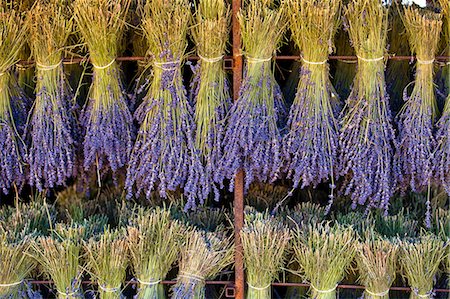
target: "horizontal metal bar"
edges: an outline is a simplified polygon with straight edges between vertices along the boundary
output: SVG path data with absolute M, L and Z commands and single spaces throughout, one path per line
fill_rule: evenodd
M 275 282 L 277 283 L 272 283 L 272 286 L 276 286 L 295 287 L 308 287 L 311 285 L 307 283 L 297 283 L 279 282 Z M 364 291 L 365 287 L 361 285 L 354 285 L 340 284 L 336 287 L 342 289 L 360 289 Z M 407 287 L 398 287 L 394 286 L 389 289 L 392 291 L 400 291 L 411 292 L 411 288 Z M 434 292 L 445 293 L 450 293 L 450 289 L 433 289 Z
M 140 56 L 125 56 L 123 57 L 117 57 L 116 60 L 121 62 L 126 61 L 142 61 L 148 59 L 148 58 Z M 278 56 L 274 56 L 274 60 L 300 60 L 302 56 L 290 55 L 282 55 Z M 358 56 L 332 56 L 334 55 L 328 57 L 329 60 L 343 60 L 356 61 Z M 392 60 L 414 60 L 417 58 L 414 56 L 401 56 L 391 55 L 386 57 L 387 59 Z M 78 63 L 82 62 L 89 61 L 89 58 L 66 58 L 62 61 L 67 64 L 74 63 Z M 450 61 L 450 56 L 436 56 L 435 59 L 437 61 Z M 17 63 L 23 65 L 29 65 L 34 63 L 34 60 L 22 60 Z M 197 56 L 188 56 L 187 60 L 195 61 L 201 59 Z M 224 56 L 224 59 L 228 60 L 232 60 L 234 58 L 231 56 Z
M 205 281 L 205 284 L 210 285 L 233 285 L 235 281 Z M 48 285 L 53 284 L 53 281 L 49 280 L 33 280 L 29 281 L 29 283 L 37 285 Z M 165 280 L 160 282 L 160 284 L 171 285 L 176 284 L 176 280 Z M 88 285 L 95 285 L 98 283 L 95 281 L 82 281 L 81 284 Z M 127 281 L 123 282 L 127 285 L 128 284 L 134 285 L 132 284 L 137 284 L 140 282 L 133 280 L 129 281 Z
M 272 287 L 309 287 L 311 284 L 305 283 L 274 282 L 276 283 L 272 283 Z M 336 288 L 345 289 L 364 290 L 365 288 L 364 286 L 360 285 L 339 284 Z M 205 284 L 210 285 L 221 285 L 232 286 L 234 285 L 234 281 L 205 281 Z M 392 286 L 390 289 L 392 291 L 400 291 L 411 292 L 411 288 L 409 287 Z M 47 280 L 33 280 L 29 283 L 38 285 L 41 284 L 53 284 L 53 281 Z M 172 285 L 176 283 L 176 280 L 164 280 L 159 283 L 167 285 Z M 443 293 L 450 293 L 450 289 L 433 289 L 434 292 Z M 87 285 L 95 285 L 98 284 L 94 281 L 82 281 L 82 284 Z M 125 284 L 137 284 L 140 283 L 134 280 L 130 281 L 126 281 Z

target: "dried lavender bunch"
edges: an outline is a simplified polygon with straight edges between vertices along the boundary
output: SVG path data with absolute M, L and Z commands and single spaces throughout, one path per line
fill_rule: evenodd
M 131 0 L 75 0 L 74 5 L 74 16 L 82 37 L 87 45 L 93 67 L 93 81 L 89 93 L 89 100 L 82 113 L 82 124 L 85 131 L 84 148 L 84 167 L 86 171 L 96 169 L 99 183 L 102 175 L 106 173 L 111 169 L 115 178 L 119 170 L 127 163 L 132 149 L 133 129 L 133 123 L 132 116 L 127 105 L 127 98 L 122 82 L 119 66 L 115 60 L 118 55 L 125 28 L 125 20 Z
M 301 181 L 301 188 L 312 185 L 316 187 L 319 183 L 330 180 L 331 182 L 330 207 L 333 200 L 335 186 L 334 182 L 335 170 L 337 163 L 339 125 L 337 119 L 339 111 L 339 100 L 329 78 L 329 68 L 327 62 L 328 56 L 333 50 L 334 35 L 337 29 L 341 0 L 324 1 L 286 0 L 287 5 L 292 38 L 301 51 L 302 63 L 297 91 L 289 116 L 288 122 L 289 132 L 284 139 L 284 155 L 286 159 L 287 176 L 293 180 L 294 188 L 298 187 Z
M 38 1 L 29 14 L 29 35 L 32 54 L 36 61 L 36 97 L 30 118 L 30 130 L 31 144 L 27 157 L 30 169 L 29 179 L 30 185 L 35 186 L 40 191 L 58 186 L 65 185 L 67 179 L 75 176 L 76 122 L 74 112 L 75 103 L 73 95 L 65 76 L 62 63 L 63 51 L 72 30 L 73 20 L 66 19 L 63 5 L 56 0 L 50 1 Z
M 158 188 L 161 197 L 168 197 L 168 191 L 174 191 L 180 188 L 184 188 L 184 193 L 188 199 L 185 209 L 194 208 L 198 199 L 201 205 L 209 192 L 202 164 L 194 140 L 194 123 L 182 80 L 181 63 L 184 57 L 187 44 L 186 37 L 191 14 L 188 0 L 175 0 L 171 1 L 157 0 L 147 2 L 144 8 L 143 19 L 143 29 L 147 37 L 147 41 L 153 61 L 153 78 L 147 94 L 142 103 L 136 112 L 136 117 L 141 124 L 136 142 L 132 152 L 127 174 L 126 188 L 128 192 L 128 197 L 139 196 L 142 192 L 150 200 L 152 191 Z M 138 188 L 134 193 L 134 184 Z
M 1 7 L 0 10 L 0 113 L 0 145 L 2 149 L 0 153 L 0 188 L 2 193 L 7 194 L 12 186 L 16 186 L 20 187 L 25 181 L 24 161 L 25 149 L 25 145 L 21 137 L 23 133 L 23 127 L 26 122 L 26 110 L 25 105 L 27 101 L 23 92 L 19 87 L 10 69 L 18 59 L 19 53 L 25 42 L 25 30 L 24 25 L 20 16 L 15 10 Z
M 412 53 L 416 54 L 417 59 L 414 89 L 409 97 L 405 90 L 403 96 L 405 103 L 398 116 L 399 133 L 395 159 L 395 170 L 399 186 L 403 191 L 409 187 L 415 192 L 421 192 L 429 185 L 432 178 L 432 166 L 431 162 L 435 144 L 433 133 L 434 125 L 438 112 L 433 80 L 433 64 L 435 55 L 437 51 L 442 25 L 441 15 L 411 7 L 405 7 L 402 19 L 405 26 Z
M 225 118 L 228 108 L 231 104 L 230 90 L 226 73 L 223 68 L 223 56 L 225 52 L 228 39 L 229 29 L 230 10 L 225 1 L 203 0 L 196 6 L 195 23 L 192 29 L 192 35 L 197 47 L 197 51 L 200 61 L 193 69 L 194 73 L 194 78 L 191 84 L 191 97 L 195 105 L 195 122 L 196 126 L 195 145 L 200 152 L 207 182 L 207 186 L 214 195 L 215 200 L 219 200 L 219 192 L 218 187 L 222 188 L 223 184 L 224 174 L 220 167 L 223 150 L 222 146 L 225 129 Z
M 448 195 L 450 196 L 450 94 L 448 94 L 446 100 L 442 116 L 437 124 L 438 131 L 437 129 L 436 137 L 437 147 L 433 157 L 433 161 L 434 175 L 436 178 L 442 185 L 445 189 Z M 444 19 L 447 25 L 447 29 L 445 32 L 445 37 L 447 41 L 450 41 L 450 3 L 445 0 L 441 0 L 440 2 L 444 16 Z
M 232 238 L 219 229 L 217 232 L 208 232 L 197 230 L 193 230 L 189 232 L 185 243 L 180 249 L 179 272 L 177 279 L 177 283 L 172 287 L 172 299 L 206 299 L 205 290 L 205 280 L 209 279 L 213 279 L 222 271 L 234 261 L 234 250 Z
M 392 168 L 394 133 L 391 122 L 391 115 L 385 85 L 383 54 L 385 53 L 388 22 L 388 9 L 382 5 L 381 0 L 370 1 L 362 0 L 353 0 L 345 9 L 345 13 L 348 24 L 346 24 L 353 46 L 358 57 L 358 67 L 352 90 L 346 105 L 340 136 L 340 174 L 346 176 L 344 184 L 344 195 L 351 195 L 353 209 L 358 205 L 366 205 L 368 209 L 374 207 L 383 209 L 387 212 L 390 198 L 394 190 L 394 181 Z
M 242 32 L 243 52 L 246 57 L 246 63 L 243 82 L 239 94 L 239 100 L 231 107 L 228 124 L 224 138 L 224 153 L 222 169 L 228 179 L 232 179 L 230 190 L 234 187 L 234 179 L 239 170 L 243 169 L 245 173 L 245 190 L 249 189 L 251 183 L 256 180 L 262 182 L 273 181 L 278 178 L 282 159 L 281 154 L 281 133 L 278 125 L 284 111 L 284 104 L 280 89 L 274 77 L 271 60 L 272 56 L 279 46 L 286 26 L 284 15 L 282 8 L 273 8 L 273 1 L 249 0 L 245 8 L 239 12 L 238 17 Z

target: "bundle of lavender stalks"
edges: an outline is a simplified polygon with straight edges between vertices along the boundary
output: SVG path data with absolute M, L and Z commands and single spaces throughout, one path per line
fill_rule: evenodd
M 27 116 L 26 103 L 26 97 L 21 89 L 18 85 L 11 69 L 14 64 L 19 58 L 19 53 L 25 42 L 26 27 L 24 25 L 19 13 L 12 9 L 7 9 L 0 6 L 0 33 L 1 37 L 0 46 L 0 146 L 2 149 L 0 153 L 0 192 L 7 194 L 12 187 L 20 188 L 25 181 L 24 159 L 26 146 L 22 139 L 23 131 Z
M 40 191 L 58 186 L 65 185 L 67 179 L 75 176 L 76 165 L 75 150 L 77 143 L 77 125 L 74 113 L 75 104 L 73 95 L 64 73 L 62 59 L 67 40 L 72 31 L 73 19 L 66 19 L 65 8 L 59 0 L 38 0 L 28 15 L 30 45 L 33 57 L 36 61 L 36 98 L 31 112 L 29 125 L 31 144 L 27 157 L 30 169 L 29 179 L 30 185 L 35 186 Z
M 138 136 L 132 152 L 127 174 L 126 188 L 129 198 L 143 194 L 150 198 L 153 190 L 157 189 L 161 197 L 166 198 L 169 192 L 183 188 L 187 200 L 186 209 L 194 208 L 198 201 L 202 204 L 209 192 L 205 175 L 198 151 L 194 141 L 194 123 L 191 110 L 182 80 L 181 66 L 184 58 L 187 45 L 187 36 L 188 26 L 191 16 L 190 7 L 187 0 L 156 0 L 147 2 L 144 8 L 142 24 L 151 56 L 153 69 L 153 78 L 147 94 L 138 108 L 135 115 L 140 124 Z
M 114 179 L 117 179 L 118 172 L 128 161 L 132 149 L 133 129 L 133 123 L 132 116 L 127 105 L 127 97 L 122 82 L 120 70 L 116 58 L 120 53 L 120 44 L 123 40 L 125 28 L 125 21 L 131 0 L 75 0 L 74 5 L 74 17 L 81 35 L 88 49 L 93 70 L 92 84 L 89 91 L 89 99 L 84 108 L 81 119 L 84 131 L 84 171 L 97 171 L 98 186 L 100 186 L 102 176 L 112 170 Z
M 432 178 L 432 158 L 435 147 L 434 132 L 434 126 L 438 111 L 433 80 L 433 65 L 438 46 L 442 25 L 441 15 L 436 13 L 413 7 L 405 7 L 402 16 L 412 53 L 416 54 L 416 75 L 412 92 L 408 97 L 406 88 L 403 95 L 405 103 L 400 112 L 398 118 L 399 137 L 395 159 L 396 173 L 399 183 L 399 187 L 404 190 L 410 187 L 413 192 L 420 192 L 430 186 Z M 426 220 L 429 227 L 430 215 L 429 200 Z
M 340 175 L 345 176 L 344 183 L 344 195 L 351 195 L 353 209 L 358 205 L 364 205 L 368 208 L 379 208 L 388 211 L 389 201 L 394 191 L 394 180 L 392 168 L 394 132 L 391 122 L 391 114 L 386 90 L 384 72 L 385 66 L 383 61 L 386 47 L 386 40 L 388 25 L 388 9 L 382 5 L 382 0 L 353 0 L 344 8 L 346 20 L 345 26 L 349 33 L 352 44 L 358 57 L 358 67 L 352 90 L 346 104 L 339 141 L 340 141 Z
M 223 153 L 222 147 L 225 130 L 225 118 L 228 108 L 231 104 L 230 90 L 226 74 L 223 67 L 223 55 L 225 54 L 229 31 L 230 11 L 225 1 L 209 0 L 203 0 L 196 6 L 195 21 L 192 30 L 192 35 L 197 48 L 197 53 L 200 58 L 199 63 L 193 68 L 194 76 L 191 86 L 191 100 L 195 106 L 195 122 L 196 126 L 195 143 L 196 147 L 200 152 L 207 182 L 207 186 L 210 190 L 205 192 L 213 192 L 215 200 L 219 200 L 219 192 L 218 187 L 223 188 L 224 174 L 220 164 Z
M 329 68 L 327 62 L 328 56 L 333 50 L 333 42 L 339 19 L 340 0 L 322 1 L 294 0 L 286 1 L 292 35 L 292 38 L 301 51 L 302 63 L 296 96 L 290 111 L 288 122 L 289 131 L 284 140 L 284 155 L 286 159 L 287 177 L 292 179 L 296 189 L 301 183 L 301 189 L 311 185 L 315 187 L 321 182 L 330 181 L 331 191 L 329 205 L 333 202 L 335 186 L 334 182 L 337 163 L 339 125 L 337 118 L 339 111 L 339 100 L 329 78 Z
M 246 58 L 246 62 L 243 81 L 239 93 L 239 100 L 230 108 L 228 123 L 224 139 L 224 151 L 222 168 L 227 178 L 231 180 L 230 191 L 234 185 L 234 179 L 240 169 L 245 170 L 245 190 L 248 190 L 252 181 L 271 182 L 278 178 L 282 159 L 281 150 L 281 133 L 278 127 L 285 112 L 284 103 L 280 88 L 273 75 L 272 57 L 280 45 L 283 34 L 286 28 L 286 22 L 283 9 L 277 7 L 273 1 L 259 0 L 249 0 L 243 9 L 239 12 L 238 17 L 242 33 L 243 47 L 242 51 Z

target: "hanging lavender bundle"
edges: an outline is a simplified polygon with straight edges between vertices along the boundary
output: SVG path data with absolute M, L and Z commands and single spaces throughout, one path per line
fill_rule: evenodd
M 200 158 L 194 142 L 194 123 L 182 79 L 181 64 L 184 57 L 187 44 L 186 36 L 190 19 L 190 6 L 187 0 L 157 0 L 147 2 L 144 8 L 143 21 L 143 28 L 153 61 L 153 78 L 147 94 L 142 103 L 136 112 L 136 117 L 141 124 L 136 143 L 133 149 L 128 169 L 126 185 L 128 197 L 132 197 L 134 184 L 137 186 L 136 197 L 145 192 L 146 197 L 150 199 L 152 191 L 158 188 L 161 197 L 167 197 L 167 192 L 183 188 L 188 201 L 185 209 L 196 207 L 196 200 L 199 199 L 201 204 L 209 192 Z
M 22 21 L 18 13 L 14 10 L 7 10 L 2 7 L 0 10 L 0 146 L 2 150 L 0 152 L 0 193 L 7 194 L 12 186 L 20 186 L 25 182 L 24 163 L 25 147 L 21 136 L 23 133 L 23 127 L 26 122 L 26 110 L 25 108 L 26 98 L 24 94 L 18 86 L 10 69 L 14 64 L 18 58 L 19 52 L 23 46 L 25 41 L 25 32 Z
M 281 148 L 281 134 L 278 126 L 284 112 L 284 104 L 280 89 L 274 77 L 272 65 L 272 56 L 279 46 L 286 26 L 283 10 L 279 8 L 273 8 L 273 1 L 249 0 L 246 7 L 239 13 L 238 17 L 242 32 L 243 52 L 246 57 L 246 63 L 244 77 L 237 102 L 232 106 L 224 139 L 224 155 L 222 168 L 227 178 L 232 180 L 230 191 L 234 186 L 234 179 L 239 170 L 243 169 L 245 173 L 245 189 L 247 190 L 252 182 L 256 180 L 262 182 L 273 181 L 278 178 L 282 159 Z
M 434 174 L 437 179 L 443 186 L 450 197 L 450 94 L 448 94 L 446 100 L 442 116 L 437 125 L 438 129 L 436 137 L 437 147 L 433 159 Z M 440 0 L 441 5 L 447 27 L 446 33 L 444 38 L 449 42 L 450 40 L 450 2 L 446 0 Z
M 29 13 L 30 25 L 30 47 L 36 62 L 36 97 L 30 118 L 31 144 L 27 158 L 30 168 L 29 180 L 31 185 L 41 191 L 45 188 L 52 188 L 60 185 L 64 185 L 67 179 L 74 176 L 75 169 L 76 125 L 74 111 L 73 95 L 65 76 L 62 63 L 63 51 L 68 38 L 72 31 L 72 21 L 65 18 L 64 9 L 57 1 L 38 1 Z
M 111 169 L 115 178 L 118 172 L 128 161 L 132 147 L 133 129 L 133 123 L 132 116 L 127 105 L 127 99 L 121 80 L 120 68 L 115 59 L 118 55 L 124 32 L 125 22 L 130 0 L 75 0 L 74 5 L 74 16 L 81 34 L 88 48 L 93 69 L 93 81 L 89 93 L 89 99 L 82 113 L 82 124 L 85 131 L 84 148 L 84 167 L 86 171 L 96 169 L 99 183 L 102 175 L 106 173 Z
M 197 46 L 197 51 L 201 61 L 193 68 L 194 77 L 191 87 L 192 98 L 195 105 L 196 138 L 195 142 L 196 148 L 200 151 L 208 187 L 214 192 L 216 201 L 220 197 L 216 184 L 222 187 L 224 173 L 220 168 L 221 159 L 223 155 L 222 144 L 225 127 L 225 116 L 231 103 L 231 97 L 227 78 L 223 66 L 223 57 L 228 39 L 230 11 L 224 1 L 210 0 L 201 0 L 197 8 L 195 17 L 196 23 L 193 27 L 192 32 L 193 38 Z
M 330 205 L 333 199 L 335 168 L 337 164 L 338 138 L 339 127 L 336 117 L 339 111 L 339 100 L 329 78 L 329 68 L 327 62 L 328 56 L 333 50 L 333 42 L 338 23 L 340 0 L 323 1 L 287 0 L 292 38 L 300 49 L 302 54 L 302 63 L 296 96 L 290 112 L 288 121 L 289 133 L 285 136 L 283 149 L 286 160 L 287 177 L 293 180 L 296 189 L 302 181 L 301 188 L 311 185 L 316 186 L 320 183 L 330 179 L 331 183 Z
M 434 123 L 438 113 L 433 80 L 433 64 L 438 45 L 442 24 L 441 15 L 428 11 L 422 11 L 416 8 L 405 7 L 403 18 L 412 53 L 416 54 L 417 61 L 414 88 L 410 96 L 406 95 L 406 89 L 403 96 L 405 103 L 400 112 L 398 118 L 399 133 L 395 159 L 395 164 L 399 187 L 404 190 L 409 187 L 415 192 L 421 192 L 431 183 L 432 173 L 432 166 L 431 161 L 435 145 L 433 133 L 434 129 Z
M 365 205 L 369 208 L 374 207 L 388 210 L 389 201 L 394 189 L 392 167 L 394 132 L 391 122 L 391 115 L 385 85 L 383 54 L 385 53 L 388 22 L 388 9 L 382 5 L 382 1 L 353 0 L 345 9 L 345 13 L 348 23 L 347 28 L 358 59 L 358 67 L 352 90 L 347 102 L 340 135 L 340 174 L 346 176 L 344 184 L 344 195 L 351 195 L 353 209 L 358 205 Z

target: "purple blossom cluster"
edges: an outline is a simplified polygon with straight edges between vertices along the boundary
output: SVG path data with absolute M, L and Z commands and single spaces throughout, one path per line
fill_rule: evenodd
M 394 172 L 398 181 L 398 186 L 401 190 L 405 190 L 410 187 L 413 192 L 421 192 L 428 186 L 431 181 L 433 174 L 432 158 L 435 144 L 433 133 L 434 123 L 433 119 L 434 117 L 433 108 L 428 105 L 429 100 L 426 100 L 418 94 L 416 92 L 414 97 L 404 97 L 406 102 L 397 119 L 399 133 L 394 164 Z
M 5 80 L 1 80 L 2 87 L 1 102 L 3 109 L 3 115 L 0 115 L 0 146 L 2 149 L 0 153 L 0 186 L 1 190 L 4 194 L 8 194 L 11 187 L 14 185 L 19 188 L 23 185 L 26 179 L 24 164 L 25 152 L 25 144 L 22 138 L 26 122 L 27 112 L 28 111 L 26 105 L 28 100 L 24 93 L 14 81 L 8 78 Z M 9 74 L 5 74 L 2 76 L 9 76 Z
M 353 88 L 348 100 L 348 106 L 339 138 L 340 146 L 340 174 L 345 177 L 343 187 L 344 195 L 350 195 L 353 202 L 351 207 L 355 209 L 357 205 L 366 205 L 367 209 L 374 208 L 384 209 L 386 214 L 389 206 L 389 201 L 394 192 L 395 182 L 392 166 L 394 151 L 395 134 L 392 125 L 392 119 L 384 83 L 384 66 L 382 60 L 377 68 L 376 77 L 381 80 L 372 81 L 362 77 L 363 72 L 358 71 Z
M 183 282 L 177 281 L 177 282 L 172 288 L 172 292 L 171 299 L 182 299 L 201 298 L 205 298 L 205 289 L 204 282 L 200 282 L 198 278 L 192 278 L 187 282 Z
M 128 162 L 133 145 L 132 141 L 134 137 L 133 124 L 133 117 L 127 105 L 127 97 L 122 86 L 118 67 L 115 63 L 105 70 L 98 70 L 94 69 L 93 81 L 90 92 L 90 96 L 88 103 L 83 112 L 81 119 L 85 134 L 83 145 L 84 159 L 84 167 L 85 171 L 96 170 L 100 177 L 110 170 L 115 174 Z M 102 72 L 101 77 L 98 72 Z
M 62 66 L 52 70 L 39 70 L 37 76 L 36 99 L 31 114 L 31 126 L 30 130 L 31 144 L 27 156 L 27 160 L 30 169 L 29 178 L 30 185 L 34 186 L 40 191 L 46 188 L 50 188 L 65 185 L 67 179 L 71 177 L 75 176 L 76 137 L 77 127 L 72 103 L 73 99 L 73 95 L 70 91 L 64 75 Z M 55 82 L 55 85 L 48 85 L 48 82 Z
M 245 191 L 255 179 L 261 182 L 274 182 L 279 176 L 282 161 L 281 144 L 281 133 L 279 126 L 285 112 L 284 103 L 280 89 L 273 75 L 271 61 L 267 62 L 248 63 L 239 95 L 238 101 L 234 103 L 229 114 L 229 120 L 224 139 L 224 153 L 221 171 L 224 171 L 225 177 L 231 179 L 230 190 L 234 187 L 233 181 L 237 173 L 242 168 L 245 172 Z
M 191 93 L 190 97 L 194 105 L 199 104 L 198 100 L 200 89 L 205 86 L 217 91 L 215 99 L 206 98 L 201 100 L 216 101 L 220 102 L 214 104 L 202 103 L 201 105 L 208 105 L 208 107 L 199 107 L 199 109 L 208 109 L 213 106 L 214 110 L 207 114 L 210 117 L 206 134 L 206 140 L 201 137 L 204 132 L 197 126 L 196 131 L 196 138 L 203 142 L 207 143 L 200 145 L 202 147 L 201 156 L 205 174 L 205 193 L 214 193 L 214 200 L 219 201 L 219 188 L 223 189 L 224 172 L 221 168 L 221 163 L 223 155 L 223 140 L 225 133 L 225 124 L 227 108 L 231 106 L 232 100 L 230 94 L 229 83 L 224 73 L 222 84 L 213 81 L 205 80 L 202 81 L 201 78 L 208 79 L 211 77 L 202 76 L 202 61 L 199 64 L 192 68 L 195 77 L 191 83 Z M 224 90 L 218 90 L 222 85 Z M 196 113 L 196 117 L 203 117 Z M 224 72 L 221 68 L 219 71 Z M 219 62 L 221 67 L 223 65 Z
M 433 157 L 433 171 L 435 179 L 440 182 L 450 197 L 450 112 L 447 107 L 450 103 L 450 102 L 447 102 L 446 107 L 447 109 L 444 108 L 444 112 L 441 118 L 437 124 L 437 128 L 436 141 L 437 147 Z
M 294 188 L 297 188 L 302 181 L 301 188 L 311 185 L 315 187 L 322 182 L 335 179 L 337 165 L 339 125 L 336 117 L 339 111 L 338 99 L 328 78 L 327 66 L 314 66 L 310 67 L 306 64 L 301 67 L 298 87 L 295 99 L 290 111 L 288 122 L 289 133 L 284 137 L 283 148 L 287 177 L 293 180 Z M 319 74 L 325 72 L 324 80 L 311 82 L 312 72 L 316 73 L 315 78 Z M 331 184 L 331 189 L 335 188 L 334 184 Z
M 169 61 L 160 65 L 155 65 L 153 81 L 148 93 L 143 102 L 136 111 L 136 117 L 141 124 L 136 142 L 132 152 L 127 172 L 126 187 L 129 199 L 134 195 L 146 194 L 147 199 L 151 197 L 151 192 L 157 188 L 161 197 L 167 197 L 169 191 L 174 191 L 182 187 L 187 198 L 186 210 L 196 208 L 196 201 L 199 200 L 201 205 L 208 195 L 209 190 L 199 152 L 196 148 L 194 142 L 194 122 L 192 116 L 192 109 L 189 105 L 182 79 L 180 60 L 173 58 L 169 50 L 160 54 L 159 59 Z M 133 192 L 135 184 L 137 191 Z

